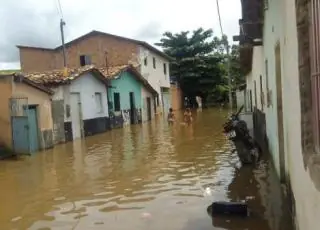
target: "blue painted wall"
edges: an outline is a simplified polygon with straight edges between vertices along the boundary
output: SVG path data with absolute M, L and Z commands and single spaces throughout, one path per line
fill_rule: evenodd
M 126 110 L 130 109 L 130 100 L 129 93 L 132 92 L 134 93 L 135 103 L 136 108 L 138 109 L 142 108 L 141 102 L 142 88 L 142 83 L 135 79 L 135 78 L 132 74 L 128 72 L 124 72 L 116 79 L 111 80 L 111 82 L 112 88 L 109 88 L 108 93 L 109 101 L 113 102 L 112 103 L 112 110 L 114 110 L 114 106 L 113 93 L 120 93 L 120 102 L 121 110 Z

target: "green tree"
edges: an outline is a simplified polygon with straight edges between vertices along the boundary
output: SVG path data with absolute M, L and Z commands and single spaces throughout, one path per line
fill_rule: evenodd
M 231 49 L 230 57 L 231 59 L 230 73 L 232 77 L 232 85 L 235 87 L 245 83 L 245 78 L 243 73 L 241 69 L 240 62 L 240 47 L 237 45 L 233 45 Z
M 166 54 L 174 58 L 174 61 L 170 64 L 171 76 L 174 76 L 177 80 L 185 96 L 191 98 L 195 98 L 196 95 L 203 97 L 203 102 L 205 105 L 207 98 L 211 102 L 220 103 L 226 101 L 228 98 L 228 94 L 226 65 L 225 42 L 227 41 L 227 37 L 225 35 L 222 39 L 213 36 L 212 30 L 204 30 L 202 27 L 190 33 L 189 30 L 174 34 L 167 32 L 163 34 L 163 38 L 156 45 L 160 46 Z

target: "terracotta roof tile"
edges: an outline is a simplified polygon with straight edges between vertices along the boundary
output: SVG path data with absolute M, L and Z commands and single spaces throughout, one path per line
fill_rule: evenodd
M 115 66 L 107 68 L 98 68 L 93 65 L 88 65 L 78 68 L 71 69 L 69 68 L 67 69 L 67 73 L 68 74 L 64 75 L 64 71 L 62 69 L 49 71 L 39 72 L 27 73 L 23 74 L 26 78 L 38 84 L 50 85 L 51 84 L 64 84 L 69 82 L 75 79 L 81 75 L 87 72 L 93 71 L 97 71 L 103 76 L 107 79 L 110 79 L 117 75 L 122 71 L 128 68 L 130 65 Z
M 38 72 L 22 74 L 25 78 L 37 84 L 45 86 L 66 84 L 80 76 L 85 73 L 92 71 L 98 72 L 105 80 L 107 79 L 111 80 L 119 75 L 123 72 L 128 71 L 132 73 L 136 78 L 138 80 L 153 93 L 157 94 L 157 92 L 140 73 L 137 69 L 139 66 L 139 64 L 133 63 L 133 64 L 117 66 L 113 66 L 106 68 L 98 68 L 93 65 L 89 65 L 74 69 L 67 69 L 67 73 L 65 76 L 63 70 L 57 70 L 41 72 Z

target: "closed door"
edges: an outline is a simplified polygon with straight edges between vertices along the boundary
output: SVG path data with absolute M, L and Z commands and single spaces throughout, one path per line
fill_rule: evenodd
M 81 120 L 80 111 L 81 113 L 80 106 L 80 93 L 72 93 L 70 94 L 71 108 L 71 118 L 72 128 L 73 140 L 80 138 L 81 138 Z
M 151 114 L 151 98 L 149 97 L 146 98 L 147 106 L 147 119 L 150 120 L 151 120 L 152 116 L 151 118 L 152 115 Z
M 130 105 L 130 120 L 131 124 L 134 124 L 135 122 L 135 106 L 134 93 L 132 92 L 129 93 Z
M 30 154 L 39 150 L 39 140 L 38 125 L 37 112 L 37 108 L 32 106 L 33 107 L 29 107 L 28 112 L 29 130 L 29 136 Z
M 29 153 L 29 135 L 28 128 L 29 130 L 28 121 L 28 117 L 26 116 L 24 117 L 12 117 L 12 133 L 13 145 L 13 149 L 15 153 L 21 153 L 25 154 Z

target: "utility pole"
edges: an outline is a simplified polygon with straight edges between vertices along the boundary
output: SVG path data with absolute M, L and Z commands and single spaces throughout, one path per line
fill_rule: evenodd
M 63 58 L 64 68 L 68 67 L 67 66 L 66 53 L 65 47 L 64 34 L 64 30 L 63 28 L 66 24 L 63 20 L 62 18 L 60 21 L 60 28 L 61 36 L 62 44 L 63 54 Z
M 232 93 L 232 82 L 231 69 L 230 71 L 231 67 L 231 61 L 229 47 L 228 40 L 226 40 L 226 44 L 227 58 L 228 58 L 227 63 L 228 61 L 227 66 L 228 81 L 229 91 L 229 105 L 231 112 L 233 108 Z

